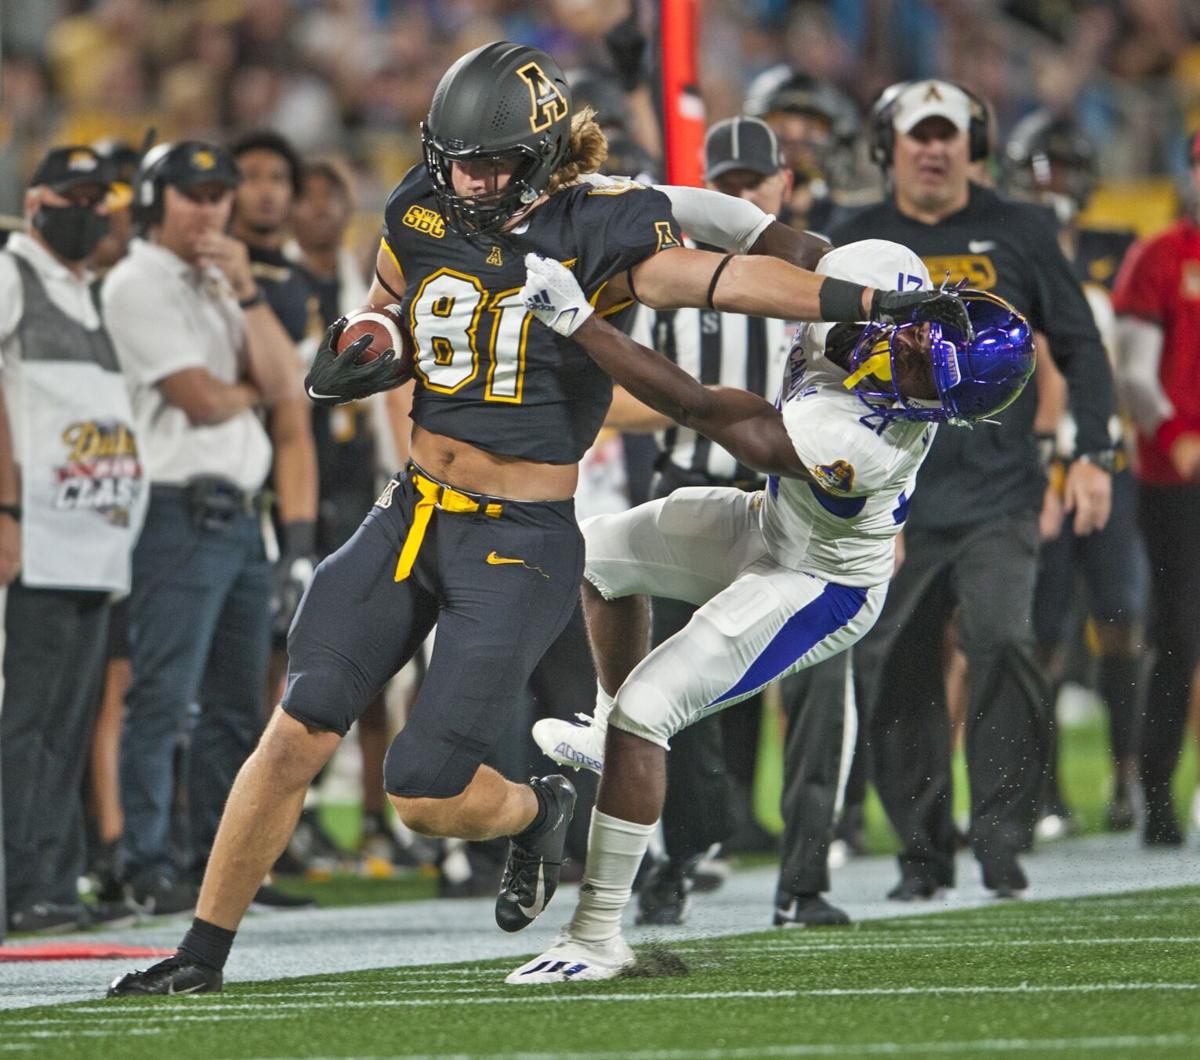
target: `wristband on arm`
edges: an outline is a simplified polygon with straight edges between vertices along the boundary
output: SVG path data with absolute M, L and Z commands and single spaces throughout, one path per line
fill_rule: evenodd
M 869 316 L 862 309 L 862 298 L 866 288 L 862 285 L 826 276 L 819 290 L 819 309 L 821 320 L 828 322 L 861 322 Z
M 316 553 L 316 522 L 311 520 L 295 520 L 282 525 L 283 553 L 288 556 L 309 556 Z

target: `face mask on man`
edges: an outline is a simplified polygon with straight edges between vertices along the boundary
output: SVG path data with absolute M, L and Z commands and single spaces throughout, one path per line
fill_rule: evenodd
M 79 262 L 89 257 L 109 230 L 110 220 L 107 215 L 98 214 L 93 206 L 78 204 L 61 207 L 53 207 L 42 204 L 33 217 L 33 225 L 52 250 L 62 259 L 69 262 Z

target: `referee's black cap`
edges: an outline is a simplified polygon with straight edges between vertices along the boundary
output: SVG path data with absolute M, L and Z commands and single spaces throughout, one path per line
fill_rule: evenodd
M 778 172 L 784 163 L 777 139 L 771 128 L 760 119 L 742 116 L 724 120 L 713 125 L 708 131 L 705 141 L 705 179 L 711 181 L 733 170 L 748 170 L 764 176 L 771 176 Z

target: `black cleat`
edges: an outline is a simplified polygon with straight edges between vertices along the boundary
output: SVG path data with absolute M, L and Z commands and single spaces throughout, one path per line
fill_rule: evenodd
M 777 891 L 773 922 L 774 926 L 783 927 L 845 926 L 851 923 L 850 918 L 844 911 L 827 903 L 820 894 L 815 893 L 795 895 Z
M 1164 796 L 1158 793 L 1152 795 L 1148 793 L 1146 801 L 1146 817 L 1143 829 L 1142 844 L 1152 847 L 1180 847 L 1183 842 L 1183 835 L 1170 796 Z
M 685 867 L 674 861 L 668 860 L 657 863 L 649 873 L 638 894 L 638 912 L 634 922 L 639 925 L 680 925 L 686 920 L 690 903 L 688 895 L 691 888 L 690 874 Z
M 221 992 L 223 983 L 222 971 L 199 963 L 189 956 L 178 954 L 158 963 L 147 969 L 130 972 L 114 980 L 107 990 L 107 998 L 119 997 L 155 995 L 176 995 L 213 992 Z
M 549 795 L 546 819 L 533 833 L 510 837 L 509 851 L 495 907 L 495 916 L 498 926 L 508 932 L 520 931 L 534 921 L 553 897 L 559 880 L 568 828 L 572 818 L 576 795 L 573 785 L 562 774 L 541 778 L 532 778 L 530 785 Z
M 1019 898 L 1028 886 L 1028 880 L 1015 855 L 1002 853 L 993 855 L 986 859 L 980 858 L 983 886 L 992 892 L 996 898 L 1005 899 Z
M 909 902 L 916 900 L 931 900 L 944 894 L 946 888 L 934 882 L 908 875 L 903 875 L 898 883 L 885 896 L 890 900 Z

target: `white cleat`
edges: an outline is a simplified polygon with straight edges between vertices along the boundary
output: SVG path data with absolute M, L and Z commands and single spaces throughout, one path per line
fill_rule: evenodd
M 620 934 L 603 942 L 585 942 L 563 935 L 549 950 L 516 969 L 506 977 L 505 982 L 511 984 L 537 984 L 584 981 L 598 981 L 612 979 L 636 962 L 635 954 Z
M 557 763 L 577 769 L 587 769 L 598 774 L 602 772 L 607 728 L 607 719 L 600 721 L 589 715 L 576 714 L 585 724 L 578 724 L 558 719 L 542 719 L 533 725 L 532 736 L 543 753 Z

